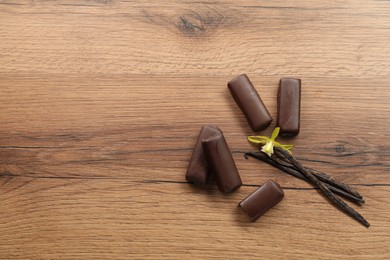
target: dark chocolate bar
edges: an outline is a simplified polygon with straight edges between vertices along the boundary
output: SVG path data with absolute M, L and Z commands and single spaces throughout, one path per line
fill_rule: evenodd
M 281 201 L 284 196 L 284 193 L 280 185 L 275 182 L 271 180 L 270 179 L 252 193 L 249 196 L 239 203 L 239 205 L 246 214 L 250 217 L 253 222 L 255 221 L 262 215 L 271 208 Z
M 261 99 L 258 93 L 249 79 L 246 74 L 242 74 L 228 82 L 228 87 L 234 99 L 244 114 L 249 124 L 253 131 L 260 131 L 264 129 L 269 126 L 272 121 L 272 118 Z
M 205 125 L 201 129 L 194 148 L 192 154 L 187 171 L 186 176 L 186 181 L 196 184 L 205 184 L 207 180 L 209 170 L 209 166 L 204 155 L 202 144 L 202 140 L 213 135 L 217 133 L 222 133 L 218 127 Z
M 242 182 L 233 158 L 227 144 L 225 139 L 222 133 L 217 133 L 210 137 L 202 140 L 203 150 L 208 163 L 210 165 L 211 169 L 215 175 L 216 182 L 219 189 L 224 193 L 228 193 L 238 188 L 242 185 Z
M 280 136 L 295 136 L 299 133 L 300 127 L 300 111 L 301 89 L 301 80 L 293 78 L 281 78 L 280 81 L 278 93 L 278 109 L 277 124 L 280 128 Z

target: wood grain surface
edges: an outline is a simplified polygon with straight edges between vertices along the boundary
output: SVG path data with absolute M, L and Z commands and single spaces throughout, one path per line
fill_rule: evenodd
M 390 1 L 253 1 L 216 1 L 19 0 L 0 0 L 0 259 L 279 259 L 390 259 L 390 139 L 388 131 L 390 120 Z M 294 144 L 293 154 L 306 165 L 323 171 L 353 186 L 366 197 L 366 205 L 353 205 L 372 225 L 367 229 L 335 208 L 313 187 L 254 159 L 244 160 L 243 152 L 254 150 L 245 137 L 253 134 L 226 87 L 227 81 L 241 73 L 248 74 L 272 116 L 276 119 L 276 96 L 279 78 L 289 76 L 302 78 L 301 133 L 295 138 L 280 141 Z M 200 127 L 205 124 L 215 124 L 221 128 L 232 152 L 244 184 L 238 191 L 228 195 L 221 194 L 215 185 L 195 186 L 185 183 L 185 173 Z M 253 224 L 238 208 L 236 204 L 269 178 L 279 182 L 285 190 L 285 199 Z M 274 124 L 260 134 L 270 135 Z

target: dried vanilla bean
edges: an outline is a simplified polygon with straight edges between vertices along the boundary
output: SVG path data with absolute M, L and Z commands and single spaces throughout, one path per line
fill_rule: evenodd
M 323 192 L 326 197 L 343 211 L 352 217 L 363 225 L 369 227 L 370 225 L 359 213 L 349 206 L 342 200 L 334 195 L 331 191 L 308 170 L 299 162 L 286 151 L 279 147 L 275 147 L 276 154 L 284 157 L 288 159 L 308 180 L 319 188 Z
M 305 167 L 291 155 L 291 151 L 292 145 L 282 144 L 275 140 L 279 134 L 280 128 L 276 127 L 272 133 L 271 138 L 264 136 L 249 136 L 248 141 L 257 145 L 262 145 L 261 150 L 264 154 L 264 156 L 254 153 L 247 153 L 246 156 L 251 156 L 263 160 L 276 167 L 298 178 L 304 179 L 320 189 L 321 191 L 329 200 L 343 211 L 368 228 L 370 225 L 359 213 L 349 206 L 341 199 L 339 197 L 335 196 L 333 192 L 343 195 L 355 201 L 364 203 L 363 197 L 356 191 L 347 185 L 339 181 L 337 181 L 324 173 L 310 168 Z M 268 159 L 264 159 L 265 153 L 268 157 Z
M 342 182 L 332 178 L 332 177 L 320 171 L 308 167 L 304 167 L 312 174 L 318 179 L 322 181 L 330 184 L 335 187 L 337 187 L 340 189 L 344 190 L 355 197 L 360 198 L 363 202 L 361 203 L 364 203 L 363 196 L 354 189 L 348 185 Z M 274 158 L 275 161 L 288 167 L 298 170 L 294 165 L 292 165 L 286 157 L 282 155 L 280 160 L 279 158 Z
M 244 154 L 245 158 L 251 157 L 256 159 L 261 160 L 269 164 L 274 167 L 279 169 L 295 177 L 303 180 L 308 181 L 308 179 L 298 171 L 294 168 L 288 166 L 286 165 L 290 165 L 288 163 L 284 162 L 284 164 L 281 163 L 273 157 L 269 157 L 265 154 L 261 152 L 249 152 Z M 327 183 L 321 180 L 331 191 L 348 199 L 353 202 L 358 203 L 364 203 L 363 199 L 355 196 L 343 190 L 336 187 L 337 186 L 332 186 L 332 183 Z

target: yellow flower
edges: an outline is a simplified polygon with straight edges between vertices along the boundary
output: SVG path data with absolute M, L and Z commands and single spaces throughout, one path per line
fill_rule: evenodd
M 273 142 L 271 141 L 267 141 L 265 145 L 262 147 L 261 151 L 265 153 L 269 156 L 271 157 L 271 156 L 274 152 L 273 148 L 274 146 Z
M 261 151 L 265 153 L 270 157 L 274 152 L 274 146 L 279 147 L 285 150 L 291 154 L 291 153 L 290 149 L 294 146 L 290 145 L 285 145 L 281 144 L 275 140 L 279 134 L 280 128 L 276 127 L 272 133 L 271 139 L 265 136 L 249 136 L 248 139 L 251 143 L 258 144 L 264 144 L 266 145 L 262 146 Z

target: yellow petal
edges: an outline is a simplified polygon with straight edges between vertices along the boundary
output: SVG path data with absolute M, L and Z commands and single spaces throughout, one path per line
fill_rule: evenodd
M 271 140 L 275 140 L 276 138 L 279 134 L 280 129 L 281 128 L 277 127 L 273 130 L 271 137 Z
M 280 147 L 286 150 L 289 150 L 293 148 L 293 145 L 281 145 Z
M 269 137 L 261 136 L 249 136 L 248 139 L 249 142 L 256 144 L 264 144 L 271 139 L 267 138 Z
M 274 142 L 275 146 L 280 147 L 287 150 L 293 148 L 293 145 L 288 145 L 280 144 L 279 142 L 275 141 Z

